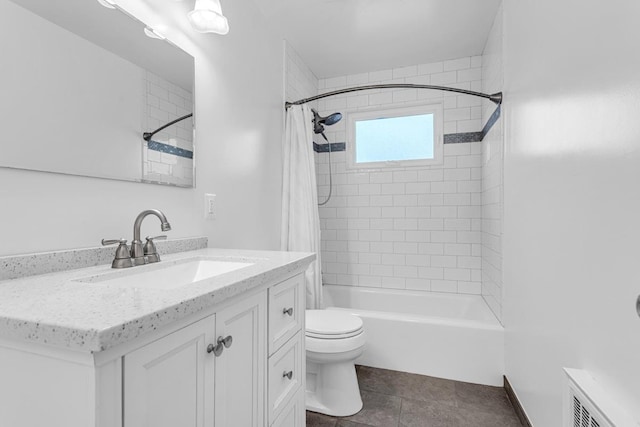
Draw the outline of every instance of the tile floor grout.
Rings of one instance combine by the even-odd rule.
[[[360,412],[350,417],[330,417],[325,415],[307,412],[307,427],[522,427],[503,388],[479,385],[401,372],[358,366],[357,373],[364,405]]]

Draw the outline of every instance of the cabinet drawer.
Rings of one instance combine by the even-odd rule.
[[[303,391],[299,391],[286,405],[280,414],[270,427],[304,427],[306,422],[305,401],[305,394]]]
[[[304,275],[300,274],[269,289],[269,354],[273,354],[281,346],[301,329],[304,316]]]
[[[273,422],[283,409],[291,398],[298,390],[303,382],[304,370],[303,366],[304,356],[304,335],[300,331],[279,349],[274,355],[269,358],[269,380],[268,391],[269,413],[269,425]]]

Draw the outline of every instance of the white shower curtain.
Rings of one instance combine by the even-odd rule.
[[[315,167],[313,148],[312,113],[308,105],[292,106],[287,110],[286,119],[286,132],[283,150],[283,188],[281,248],[288,251],[315,252],[317,257],[305,272],[306,286],[306,306],[309,310],[322,308],[322,290],[320,252],[320,226],[317,202],[317,193]]]

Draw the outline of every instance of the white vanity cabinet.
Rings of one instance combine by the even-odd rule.
[[[68,350],[45,345],[0,340],[0,362],[12,367],[7,373],[12,389],[0,386],[0,426],[29,427],[45,425],[72,427],[303,427],[305,423],[304,390],[304,300],[303,275],[299,273],[292,277],[268,282],[134,339],[103,351],[93,353]],[[219,339],[226,340],[227,345],[221,344],[222,350],[216,349]]]
[[[267,304],[266,291],[245,299],[216,313],[216,337],[224,338],[231,336],[233,340],[231,346],[224,349],[222,354],[215,358],[215,379],[214,383],[215,395],[215,426],[234,426],[259,427],[265,426],[264,417],[266,354]]]
[[[243,299],[199,321],[125,355],[123,359],[124,426],[175,427],[233,426],[264,427],[264,391],[266,350],[265,346],[266,326],[266,290],[254,295]],[[222,339],[218,355],[214,349],[219,338]]]
[[[172,333],[167,336],[125,355],[123,362],[124,426],[185,427],[202,427],[211,424],[215,408],[213,397],[214,373],[214,355],[206,353],[208,344],[213,342],[215,330],[215,316],[213,315]]]
[[[291,425],[291,420],[297,420],[296,410],[291,408],[291,402],[296,402],[296,396],[305,394],[303,385],[305,377],[304,320],[305,307],[304,294],[304,275],[298,275],[269,288],[269,341],[267,414],[269,425]],[[293,424],[304,426],[304,419],[301,424]],[[294,408],[300,406],[294,404]]]
[[[304,351],[301,316],[304,312],[302,285],[302,276],[298,275],[255,295],[241,299],[210,316],[125,355],[123,361],[124,427],[205,427],[264,427],[272,425],[304,426],[299,398],[305,392],[301,387],[304,370]],[[273,354],[267,355],[267,338],[273,346]],[[213,350],[219,340],[221,353],[217,356]],[[230,338],[229,347],[224,346],[224,340]]]
[[[124,426],[175,427],[233,426],[264,427],[264,391],[266,311],[266,291],[258,294],[248,297],[208,317],[125,355],[123,363],[124,415]],[[216,354],[214,350],[218,338],[227,339],[228,347],[223,343],[219,346],[221,353]]]

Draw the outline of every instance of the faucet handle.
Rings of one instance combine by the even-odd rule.
[[[132,267],[133,265],[130,257],[126,239],[103,239],[101,243],[105,246],[116,244],[120,244],[116,250],[115,258],[112,263],[112,268],[125,268]]]
[[[117,244],[126,244],[128,240],[124,239],[102,239],[101,244],[104,246],[112,245]]]
[[[123,259],[128,259],[130,258],[128,250],[126,243],[127,243],[127,239],[114,239],[110,240],[102,239],[102,245],[105,246],[116,244],[120,244],[116,250],[115,258],[116,260]]]
[[[147,236],[143,251],[145,257],[147,257],[147,263],[154,263],[160,261],[160,257],[158,253],[155,245],[153,240],[163,240],[167,238],[165,234],[160,236],[150,237]]]

